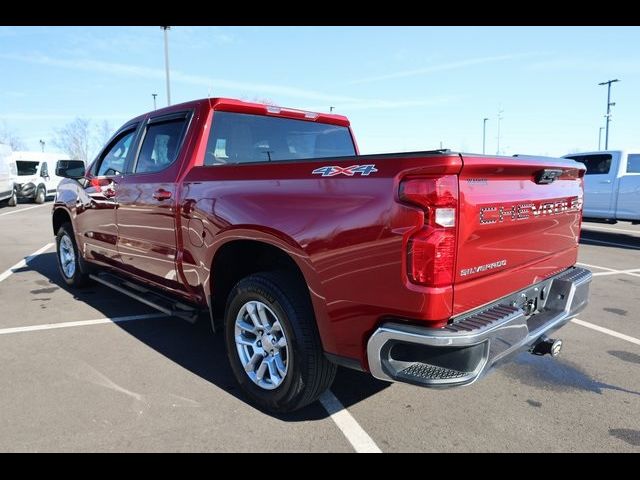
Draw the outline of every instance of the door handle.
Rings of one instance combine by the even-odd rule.
[[[153,194],[153,198],[159,201],[167,200],[171,198],[173,194],[169,191],[162,189],[157,189]]]
[[[611,182],[611,180],[603,180],[598,183],[605,184],[610,184]]]

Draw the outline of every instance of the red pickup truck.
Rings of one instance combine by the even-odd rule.
[[[206,314],[214,330],[224,332],[230,365],[239,384],[254,403],[271,411],[291,411],[309,404],[331,385],[338,365],[366,371],[380,379],[433,387],[468,385],[517,352],[558,354],[562,342],[547,337],[586,306],[591,272],[575,267],[581,223],[584,165],[569,159],[467,155],[446,150],[360,156],[347,117],[218,98],[175,105],[140,116],[123,125],[86,170],[81,162],[61,161],[56,174],[67,177],[59,186],[52,216],[60,273],[68,285],[78,287],[93,279],[169,314],[193,321]]]

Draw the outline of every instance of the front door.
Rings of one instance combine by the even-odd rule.
[[[76,208],[77,217],[75,221],[76,237],[86,258],[111,266],[120,266],[120,261],[117,249],[117,238],[116,211],[118,204],[116,193],[119,185],[122,180],[127,158],[131,152],[131,147],[134,142],[136,129],[133,127],[120,132],[104,150],[91,169],[86,186],[77,201]]]
[[[125,269],[136,275],[170,289],[183,290],[182,282],[178,280],[176,268],[177,246],[175,214],[176,216],[177,196],[176,183],[180,165],[178,159],[189,118],[188,113],[179,113],[150,118],[141,136],[142,141],[138,156],[132,161],[127,174],[118,187],[118,208],[117,219],[119,236],[118,247]]]

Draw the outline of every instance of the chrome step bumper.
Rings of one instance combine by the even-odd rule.
[[[544,337],[562,326],[586,307],[592,275],[589,270],[573,267],[553,277],[487,306],[458,318],[444,328],[434,329],[392,322],[381,325],[370,338],[367,345],[369,367],[373,376],[381,380],[406,382],[429,387],[448,387],[470,384],[485,374],[493,367],[521,351],[530,349]],[[516,300],[522,297],[537,301],[539,313],[527,316],[523,308]]]

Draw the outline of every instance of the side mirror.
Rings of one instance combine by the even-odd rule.
[[[86,168],[84,161],[80,160],[59,160],[56,164],[56,169],[55,171],[57,176],[66,178],[75,179],[80,179],[84,177]]]

